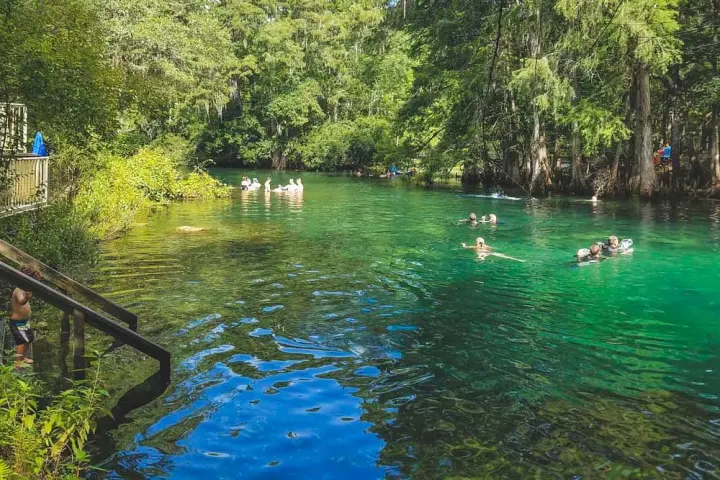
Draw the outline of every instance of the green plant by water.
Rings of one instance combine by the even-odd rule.
[[[108,396],[100,381],[100,362],[96,361],[89,373],[89,379],[55,395],[48,395],[46,388],[32,374],[20,373],[12,366],[0,366],[0,479],[14,480],[42,478],[50,480],[80,478],[90,466],[90,459],[86,449],[89,438],[95,430],[95,422],[100,415],[107,414],[104,403]]]

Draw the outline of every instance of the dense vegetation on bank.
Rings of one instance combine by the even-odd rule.
[[[519,183],[532,192],[556,191],[652,193],[660,187],[677,190],[710,188],[720,176],[718,129],[720,125],[720,7],[716,0],[528,0],[524,1],[480,0],[471,3],[452,0],[220,0],[99,1],[93,0],[9,0],[0,10],[0,81],[0,98],[25,102],[30,108],[32,125],[45,132],[56,149],[102,150],[127,157],[171,135],[191,144],[190,161],[233,166],[249,165],[330,170],[390,164],[417,165],[427,181],[461,166],[465,182]],[[653,167],[653,154],[665,140],[673,144],[672,169]],[[73,161],[84,163],[85,152]]]

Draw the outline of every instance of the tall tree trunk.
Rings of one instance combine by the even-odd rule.
[[[531,193],[538,182],[541,165],[541,156],[545,147],[541,143],[541,136],[540,115],[536,107],[533,113],[533,133],[531,147],[530,176],[529,189]]]
[[[677,111],[673,111],[671,114],[671,141],[672,151],[671,155],[672,165],[672,186],[673,190],[677,190],[681,189],[682,174],[680,164],[680,157],[681,153],[680,148],[681,143],[682,125],[681,118]]]
[[[650,93],[650,78],[647,66],[640,62],[636,68],[635,73],[636,77],[637,93],[635,109],[636,124],[635,133],[635,162],[639,171],[639,181],[638,190],[641,195],[646,196],[652,195],[656,180],[656,176],[654,168],[652,146],[651,114]]]
[[[619,164],[620,158],[622,154],[622,146],[623,144],[622,141],[617,144],[613,160],[610,183],[607,190],[611,193],[615,193],[617,189],[618,178],[619,174]]]
[[[578,123],[574,121],[573,125],[571,150],[572,162],[572,172],[571,189],[577,193],[587,191],[588,187],[586,179],[582,172],[581,163],[582,156],[581,141]]]
[[[692,159],[695,155],[695,149],[693,132],[689,117],[690,106],[686,104],[683,114],[683,121],[684,125],[683,132],[683,142],[685,150],[689,159]]]
[[[716,186],[720,183],[720,144],[719,146],[720,138],[720,115],[717,107],[713,109],[711,124],[710,147],[709,149],[711,162],[711,169],[713,181],[713,185]]]

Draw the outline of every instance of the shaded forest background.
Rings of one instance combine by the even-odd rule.
[[[244,166],[328,170],[387,168],[394,161],[402,168],[417,168],[419,180],[427,182],[461,172],[463,182],[521,186],[533,194],[555,191],[607,194],[623,193],[696,192],[712,194],[720,176],[718,129],[720,125],[720,0],[158,0],[150,3],[143,0],[5,0],[0,8],[0,101],[25,103],[29,107],[31,127],[44,132],[68,175],[80,176],[97,157],[110,153],[128,159],[145,147],[164,146],[196,165]],[[652,158],[665,140],[673,146],[671,161],[657,167]]]

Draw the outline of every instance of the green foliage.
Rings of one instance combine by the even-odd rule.
[[[6,218],[0,230],[2,238],[45,263],[58,269],[72,271],[86,265],[94,260],[98,252],[97,244],[94,237],[88,232],[85,220],[73,207],[68,201],[58,200],[50,203],[46,208]]]
[[[91,232],[96,238],[104,238],[126,229],[131,225],[135,217],[142,208],[148,204],[148,200],[136,186],[137,180],[127,161],[122,158],[103,154],[99,161],[99,170],[89,179],[83,183],[74,201],[75,209],[82,218],[86,218]]]
[[[119,77],[109,64],[105,52],[105,34],[92,3],[85,0],[59,0],[51,2],[40,0],[13,0],[0,7],[0,87],[0,101],[18,101],[26,104],[30,110],[33,127],[44,131],[56,144],[65,143],[82,144],[92,132],[107,133],[113,128],[117,103],[116,89],[119,83]]]
[[[20,376],[13,367],[0,366],[0,390],[2,397],[0,404],[0,456],[4,460],[0,467],[0,478],[17,479],[33,478],[54,479],[80,478],[83,472],[89,465],[89,457],[86,451],[86,445],[95,428],[95,420],[100,414],[106,413],[100,405],[108,395],[100,386],[98,365],[91,381],[77,385],[72,389],[60,393],[44,408],[39,406],[43,387],[33,376]]]
[[[199,168],[184,178],[178,171],[177,152],[166,153],[158,148],[143,148],[135,155],[128,159],[108,154],[101,154],[95,163],[97,171],[82,183],[74,202],[75,210],[80,217],[85,219],[89,229],[96,238],[105,238],[129,228],[140,211],[154,202],[160,202],[178,199],[202,199],[228,197],[230,190]]]

